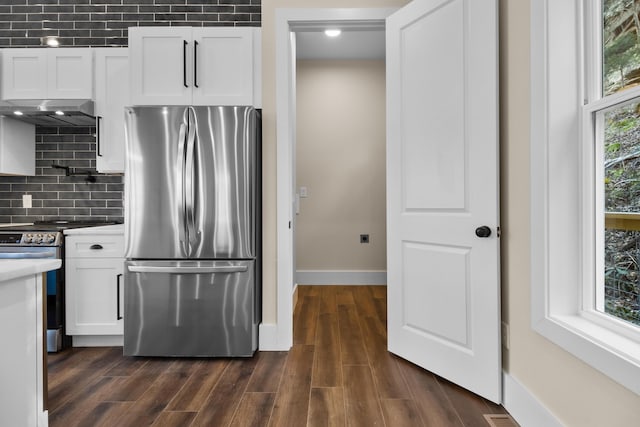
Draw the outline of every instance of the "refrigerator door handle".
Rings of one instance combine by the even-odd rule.
[[[186,219],[186,210],[185,185],[186,178],[185,165],[185,156],[187,132],[187,125],[184,121],[180,125],[179,135],[178,152],[179,157],[178,161],[180,166],[179,173],[179,178],[180,180],[179,185],[180,197],[178,197],[178,201],[179,205],[178,210],[179,222],[178,227],[179,239],[183,247],[184,254],[188,254]]]
[[[165,273],[188,274],[202,274],[219,273],[226,274],[247,272],[248,266],[244,265],[240,266],[195,266],[191,267],[183,266],[185,267],[165,266],[140,266],[133,265],[128,266],[128,270],[133,273]]]
[[[187,233],[189,243],[190,255],[192,245],[197,241],[197,235],[195,222],[195,196],[194,198],[195,186],[194,170],[195,154],[196,126],[194,113],[189,113],[189,124],[187,145],[186,150],[185,173],[186,177],[185,192],[185,205]]]

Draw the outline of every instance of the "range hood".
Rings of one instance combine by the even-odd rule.
[[[96,126],[96,120],[94,116],[94,101],[83,99],[81,100],[65,99],[63,100],[12,100],[0,102],[0,114],[9,117],[29,123],[42,126],[62,127],[71,126]]]

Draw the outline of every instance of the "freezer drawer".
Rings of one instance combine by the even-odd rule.
[[[257,347],[257,334],[258,324],[256,302],[255,260],[245,261],[126,261],[125,266],[124,339],[124,355],[129,356],[231,357],[251,357]]]

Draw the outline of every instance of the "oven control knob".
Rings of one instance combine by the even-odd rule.
[[[55,235],[53,234],[47,234],[46,236],[45,243],[54,243],[55,239]]]
[[[42,243],[43,241],[43,235],[40,233],[36,235],[34,239],[34,243]]]
[[[26,234],[23,238],[23,243],[32,243],[33,239],[33,235],[29,233],[30,234]]]

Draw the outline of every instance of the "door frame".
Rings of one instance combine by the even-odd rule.
[[[295,68],[295,31],[314,31],[325,28],[327,24],[338,23],[342,27],[367,29],[376,28],[384,28],[385,18],[397,10],[396,8],[284,8],[276,10],[275,28],[276,46],[276,140],[277,174],[276,178],[277,194],[276,202],[277,266],[277,275],[276,324],[274,328],[261,327],[260,350],[289,350],[293,343],[293,328],[294,254],[294,229],[290,228],[295,220],[294,204],[295,140],[296,107]]]

